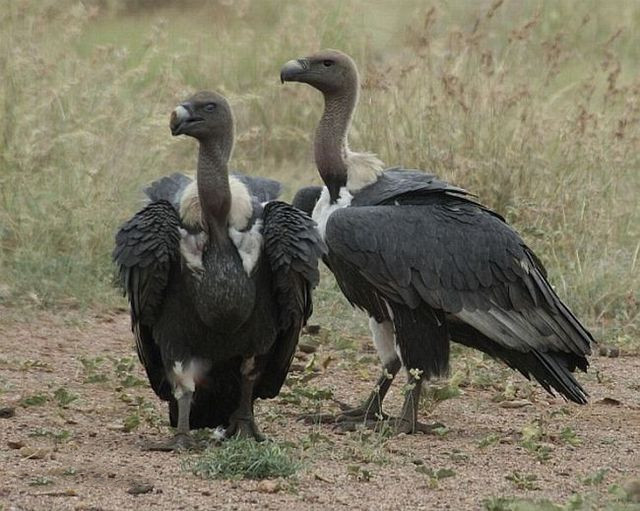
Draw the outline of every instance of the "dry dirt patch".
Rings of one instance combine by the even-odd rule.
[[[0,408],[7,407],[6,418],[0,418],[0,509],[70,509],[79,510],[252,508],[279,509],[482,509],[485,498],[513,495],[565,502],[576,493],[598,502],[610,500],[609,488],[640,475],[640,357],[594,358],[591,374],[582,378],[591,395],[590,405],[579,407],[551,398],[513,374],[489,363],[487,367],[456,361],[456,369],[486,373],[484,384],[463,384],[461,395],[438,405],[431,415],[448,427],[438,436],[405,436],[389,439],[365,432],[340,434],[325,426],[298,423],[295,417],[312,403],[286,387],[284,397],[259,404],[258,419],[266,434],[278,442],[287,442],[304,467],[292,478],[275,482],[202,480],[183,469],[183,462],[191,456],[142,452],[142,440],[167,435],[164,406],[153,395],[135,358],[127,313],[82,318],[40,313],[27,322],[9,319],[16,312],[0,308]],[[307,388],[332,392],[337,399],[354,402],[368,391],[377,368],[363,338],[361,351],[347,362],[343,354],[322,342],[315,354],[301,356],[297,364],[302,367],[316,357],[318,369]],[[515,406],[525,397],[527,406],[508,408],[495,400],[507,376],[509,393],[516,389]],[[388,398],[391,412],[400,403],[399,388]],[[332,406],[330,399],[318,401],[325,410]]]

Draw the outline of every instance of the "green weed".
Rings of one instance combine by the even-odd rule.
[[[60,387],[54,391],[54,397],[60,407],[66,407],[73,402],[78,399],[77,395],[70,392],[64,387]]]
[[[48,401],[48,397],[44,394],[39,393],[33,395],[27,396],[21,399],[20,404],[25,407],[30,406],[40,406],[44,404]]]
[[[534,474],[525,474],[515,471],[514,472],[504,477],[513,483],[518,489],[525,490],[534,490],[539,488],[537,483],[538,477]]]
[[[184,463],[184,467],[199,477],[211,479],[260,479],[280,477],[290,477],[301,467],[301,463],[295,459],[289,447],[273,442],[258,443],[251,439],[228,439],[221,446],[206,450],[203,454],[195,456]]]

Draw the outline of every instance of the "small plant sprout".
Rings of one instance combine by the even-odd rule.
[[[22,406],[26,407],[33,406],[40,406],[44,404],[48,401],[48,397],[44,394],[36,394],[24,397],[20,402]]]
[[[533,474],[526,474],[516,471],[504,477],[513,483],[518,489],[525,490],[533,490],[538,489],[537,481],[538,477]]]
[[[584,485],[595,486],[601,484],[604,480],[609,471],[609,468],[600,468],[593,473],[584,478],[583,481]]]
[[[60,407],[64,408],[79,398],[77,395],[70,392],[64,387],[60,387],[54,391],[54,397]]]
[[[347,472],[351,478],[357,481],[367,482],[371,480],[374,474],[368,469],[356,464],[352,464],[347,466]]]

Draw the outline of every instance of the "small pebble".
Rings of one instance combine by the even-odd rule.
[[[132,495],[136,495],[149,493],[154,490],[154,485],[149,483],[134,483],[127,489],[127,493]]]
[[[270,493],[268,494],[277,493],[281,489],[279,481],[275,480],[263,480],[258,483],[257,487],[257,491],[261,493]]]
[[[612,406],[620,406],[622,403],[618,400],[613,398],[607,397],[606,397],[595,402],[598,404],[600,404]]]
[[[302,341],[304,342],[300,342],[298,346],[300,351],[304,353],[310,354],[316,352],[317,350],[318,345],[319,344],[308,341]]]
[[[620,356],[620,349],[617,347],[604,345],[599,347],[599,355],[603,357],[616,358]]]
[[[513,400],[509,401],[504,401],[500,402],[499,407],[507,409],[516,409],[521,408],[532,405],[531,401],[525,400]]]
[[[11,449],[21,449],[25,445],[23,441],[19,440],[11,440],[7,441],[7,446]]]
[[[42,448],[38,448],[23,446],[19,451],[21,456],[27,459],[37,459],[35,460],[45,459],[50,453],[49,449]]]
[[[6,419],[11,418],[15,416],[15,408],[13,407],[3,407],[1,408],[0,409],[0,418],[2,418]]]

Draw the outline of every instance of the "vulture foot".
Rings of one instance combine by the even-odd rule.
[[[196,447],[196,443],[191,435],[182,433],[177,433],[170,439],[158,442],[149,442],[142,448],[147,451],[156,451],[169,452],[189,450]]]
[[[425,424],[417,421],[412,424],[412,421],[400,418],[397,418],[393,427],[395,435],[403,433],[408,434],[413,434],[417,433],[426,434],[434,434],[437,429],[445,427],[442,423]]]
[[[352,408],[344,403],[338,402],[341,412],[337,414],[324,413],[312,414],[302,414],[298,418],[308,424],[354,424],[354,427],[363,423],[378,423],[383,420],[387,420],[389,416],[381,410],[379,404],[368,401],[358,407]]]
[[[225,437],[228,438],[234,437],[239,438],[253,438],[258,442],[262,442],[266,440],[266,438],[260,431],[253,418],[232,419],[225,433]]]

